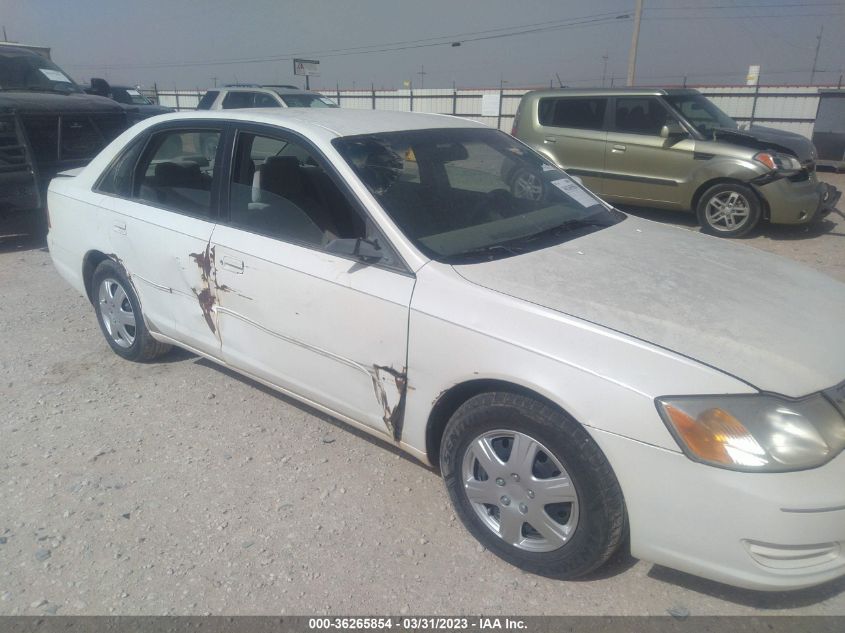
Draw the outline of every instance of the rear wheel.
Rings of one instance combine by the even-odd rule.
[[[759,222],[761,215],[761,204],[755,192],[749,187],[740,183],[721,183],[710,188],[702,195],[697,208],[697,216],[703,232],[722,237],[740,237],[751,231]]]
[[[101,330],[112,350],[120,356],[128,360],[144,362],[151,360],[167,352],[171,346],[154,340],[146,327],[137,297],[122,268],[111,260],[105,260],[96,268],[92,280],[96,313]]]
[[[588,573],[605,563],[623,541],[625,513],[621,489],[604,455],[583,427],[560,411],[544,403],[519,395],[507,393],[489,393],[474,397],[461,406],[447,425],[441,448],[441,467],[447,488],[457,513],[468,530],[491,551],[505,560],[527,571],[559,578],[574,578]]]

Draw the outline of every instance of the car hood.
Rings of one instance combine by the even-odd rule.
[[[714,132],[716,139],[763,150],[768,149],[787,152],[795,155],[801,163],[817,160],[816,151],[812,142],[802,135],[764,126],[753,125],[747,130],[719,129]]]
[[[79,93],[61,94],[57,93],[3,90],[0,93],[0,113],[18,112],[30,114],[79,113],[105,112],[112,113],[119,113],[123,111],[118,104],[107,98]]]
[[[630,216],[619,224],[553,247],[486,263],[454,266],[456,272],[475,284],[633,336],[722,370],[762,390],[798,398],[845,380],[845,338],[842,321],[845,314],[845,285],[807,267],[753,248]]]

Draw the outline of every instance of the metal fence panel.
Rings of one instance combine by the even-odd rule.
[[[478,121],[509,132],[521,97],[528,90],[515,88],[458,89],[428,88],[429,89],[369,90],[325,89],[320,93],[337,101],[342,108],[453,114]],[[698,89],[729,115],[744,123],[751,122],[799,133],[811,139],[819,100],[819,86],[706,86]],[[200,90],[175,90],[147,90],[143,92],[163,105],[180,110],[195,109],[204,92]],[[500,116],[481,116],[482,97],[486,94],[500,95]]]

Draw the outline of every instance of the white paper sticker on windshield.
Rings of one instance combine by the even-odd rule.
[[[556,168],[552,166],[547,164],[543,164],[542,166],[542,170],[545,171],[554,171],[557,169]]]
[[[138,90],[132,89],[127,89],[126,91],[129,95],[134,96],[141,96],[140,92]]]
[[[600,203],[595,198],[569,178],[563,178],[550,182],[552,184],[585,208],[593,206]]]
[[[40,71],[45,77],[52,81],[67,83],[72,83],[70,79],[60,71],[49,69],[41,68]]]

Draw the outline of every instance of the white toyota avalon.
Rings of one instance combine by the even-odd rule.
[[[491,552],[528,571],[560,578],[579,577],[601,566],[626,540],[639,558],[737,586],[768,590],[797,589],[845,575],[845,285],[792,262],[750,248],[625,215],[600,200],[545,158],[505,134],[467,120],[445,116],[336,109],[288,109],[180,113],[148,119],[125,132],[86,167],[57,177],[49,189],[49,249],[59,273],[93,304],[101,330],[114,352],[130,361],[152,361],[175,345],[218,362],[399,447],[441,471],[457,513],[469,531]]]

